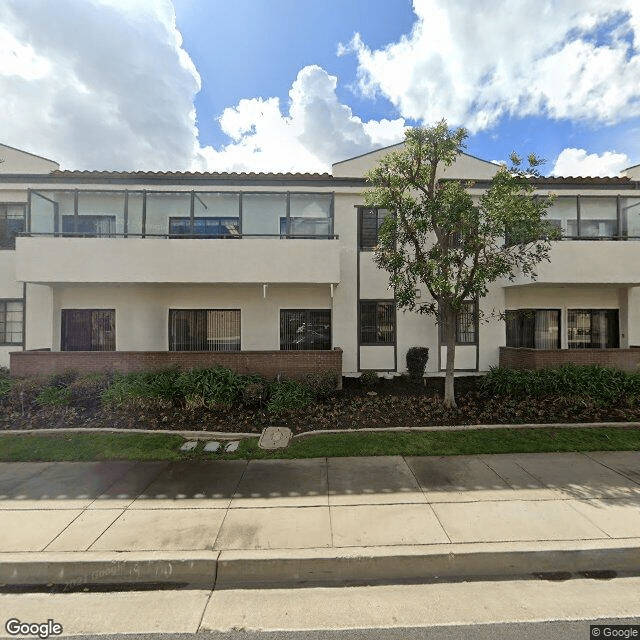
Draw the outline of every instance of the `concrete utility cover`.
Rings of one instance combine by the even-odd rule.
[[[259,447],[263,449],[275,449],[286,448],[289,444],[292,434],[291,430],[289,428],[281,427],[266,427],[262,433],[259,442]]]
[[[209,452],[215,452],[219,450],[221,445],[219,442],[215,441],[209,441],[205,444],[204,451]]]
[[[196,448],[197,444],[197,441],[188,441],[184,443],[183,443],[180,448],[181,451],[190,451]]]
[[[226,445],[225,450],[227,452],[233,452],[237,450],[239,445],[239,441],[233,441]]]

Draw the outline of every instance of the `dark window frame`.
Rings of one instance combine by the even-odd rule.
[[[333,327],[332,308],[317,309],[301,308],[289,308],[287,309],[280,309],[279,318],[279,343],[281,351],[310,350],[332,350],[332,335]],[[316,329],[312,329],[308,341],[305,337],[304,332],[300,332],[300,328],[295,332],[301,334],[298,340],[300,346],[296,347],[290,346],[287,349],[287,337],[289,332],[285,331],[287,319],[284,314],[305,314],[305,320],[302,326],[307,325],[313,327],[324,322],[328,324],[328,340],[324,338],[321,332]],[[313,318],[312,314],[318,314],[322,315],[327,314],[328,318],[319,321],[318,317]],[[289,345],[295,344],[290,340],[288,340]],[[314,346],[316,341],[320,346]],[[294,319],[289,319],[290,323]]]
[[[169,236],[172,238],[189,238],[216,239],[237,238],[241,237],[240,220],[240,216],[197,216],[193,218],[193,229],[191,226],[191,218],[183,216],[169,216]],[[237,233],[227,232],[229,233],[217,233],[201,232],[196,230],[196,225],[200,221],[206,221],[210,223],[216,221],[218,227],[230,229],[229,222],[234,220]],[[177,230],[171,227],[178,222],[186,222],[186,231]]]
[[[116,237],[116,216],[111,214],[90,214],[78,215],[66,214],[61,216],[62,234],[65,237],[82,237],[95,238]],[[106,232],[99,232],[95,226],[96,222],[109,222],[109,230]],[[92,222],[93,226],[92,230],[80,229],[81,225]]]
[[[455,324],[455,346],[477,346],[479,343],[479,304],[478,300],[469,299],[462,302],[463,306],[473,305],[473,341],[460,340],[461,330],[460,314],[463,313],[463,309],[461,308],[456,315]],[[439,320],[438,324],[439,328],[439,333],[440,345],[445,346],[444,326],[443,326],[441,313],[439,311]]]
[[[15,250],[15,239],[18,234],[23,233],[26,229],[27,213],[27,204],[20,202],[0,202],[0,250]],[[22,216],[9,215],[9,208],[20,208],[22,212]],[[10,224],[17,221],[22,224]]]
[[[620,329],[619,308],[601,308],[599,309],[592,308],[588,309],[567,309],[567,349],[596,349],[609,348],[616,349],[620,348]],[[589,331],[590,341],[588,345],[582,346],[571,346],[571,329],[572,313],[589,314]],[[605,315],[605,325],[608,329],[610,323],[614,330],[611,336],[607,336],[607,338],[605,346],[594,345],[593,340],[593,319],[595,313],[599,314],[611,314],[611,319],[607,320]]]
[[[61,321],[60,332],[61,338],[60,351],[76,351],[109,352],[116,351],[116,310],[112,308],[66,308],[61,310]],[[70,335],[73,323],[78,323],[80,317],[80,322],[89,324],[84,327],[86,340],[80,347],[87,346],[89,348],[76,348],[81,341],[76,334],[75,336]],[[99,324],[107,318],[110,325],[106,333],[101,335],[96,333],[100,329]],[[108,339],[104,346],[99,344],[99,338]],[[81,318],[84,314],[87,318]]]
[[[360,251],[374,251],[378,243],[378,232],[381,225],[385,218],[391,214],[387,209],[374,207],[358,207],[358,247]],[[373,229],[373,225],[369,225],[366,231],[371,234],[370,238],[365,238],[365,215],[372,215],[372,219],[375,218],[375,244],[371,244],[371,240]]]
[[[23,298],[0,298],[0,325],[2,328],[0,331],[0,346],[23,346],[24,344],[25,303]],[[7,303],[21,303],[20,337],[20,341],[18,342],[7,341]],[[18,332],[10,332],[13,334]]]
[[[516,348],[547,349],[535,346],[535,326],[538,312],[553,312],[557,314],[557,329],[558,327],[557,344],[553,349],[560,349],[562,337],[562,313],[560,308],[522,308],[505,310],[505,343],[507,347]],[[510,336],[510,322],[514,332]],[[531,339],[526,339],[529,334]]]
[[[396,305],[394,299],[379,300],[381,299],[361,299],[359,302],[359,342],[360,346],[392,346],[396,344],[397,336],[397,322]],[[364,305],[375,305],[374,317],[375,327],[366,333],[373,333],[376,337],[376,341],[364,340],[363,337],[364,332],[363,321],[364,314],[363,309]],[[392,335],[390,340],[380,340],[379,337],[382,333],[380,329],[380,322],[381,318],[379,310],[382,305],[391,307],[391,318],[387,318],[392,324]]]
[[[196,351],[219,352],[238,352],[242,350],[242,310],[237,308],[226,308],[184,309],[170,308],[168,316],[168,331],[169,351],[182,352]],[[239,335],[237,343],[227,342],[232,348],[221,348],[219,343],[229,338],[219,337],[210,339],[208,333],[208,316],[209,312],[229,313],[237,314],[237,319],[231,322],[237,322]],[[176,333],[176,324],[179,319],[177,314],[192,314],[190,330],[192,325],[198,325],[200,329],[204,330],[204,335],[194,340],[189,335],[190,341],[189,348],[177,348],[177,346],[186,346],[185,338],[180,342]]]

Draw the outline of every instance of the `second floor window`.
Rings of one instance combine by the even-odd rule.
[[[115,216],[109,215],[62,215],[62,233],[67,236],[92,237],[112,237],[115,233],[116,220]]]
[[[237,237],[240,235],[239,230],[239,217],[194,217],[193,228],[191,232],[190,222],[190,218],[186,217],[171,217],[169,220],[169,231],[170,235],[178,237],[185,236],[196,236],[202,238],[220,238]]]
[[[15,249],[15,238],[21,232],[25,231],[25,204],[20,204],[0,203],[0,249]]]
[[[362,251],[373,251],[378,244],[378,231],[384,220],[389,214],[388,210],[375,208],[360,208],[360,215],[359,248]]]

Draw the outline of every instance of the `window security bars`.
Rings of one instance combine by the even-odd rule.
[[[476,301],[464,301],[456,317],[455,330],[455,341],[456,345],[473,345],[477,344],[478,332],[478,306]],[[442,314],[439,310],[439,326],[440,340],[441,344],[445,344],[445,332],[442,318]]]
[[[560,349],[560,310],[556,309],[551,310],[547,309],[521,309],[519,310],[509,310],[505,311],[506,329],[506,347],[513,347],[532,348],[539,349]]]
[[[23,342],[24,300],[7,300],[0,300],[0,345],[21,345]]]
[[[0,203],[0,249],[15,249],[15,237],[25,230],[25,214],[26,206],[23,204],[18,204]]]
[[[115,309],[63,309],[61,317],[61,351],[115,351]]]
[[[360,301],[360,345],[371,345],[386,344],[393,345],[395,341],[395,328],[396,322],[395,305],[393,301]]]
[[[331,309],[321,310],[280,310],[280,350],[331,350]]]
[[[619,348],[619,311],[615,309],[595,310],[585,310],[569,309],[567,316],[568,340],[568,348],[572,349],[591,348]]]
[[[169,351],[241,351],[241,310],[215,310],[200,309],[196,310],[173,309],[169,311]]]

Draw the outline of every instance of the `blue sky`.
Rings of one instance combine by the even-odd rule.
[[[615,175],[623,168],[640,162],[640,6],[637,0],[494,0],[478,4],[477,0],[232,0],[2,0],[0,16],[0,141],[59,161],[64,168],[239,171],[329,171],[331,163],[401,140],[405,128],[446,118],[451,125],[469,128],[468,153],[490,160],[503,160],[514,150],[522,154],[533,152],[548,159],[544,172],[567,175]]]

